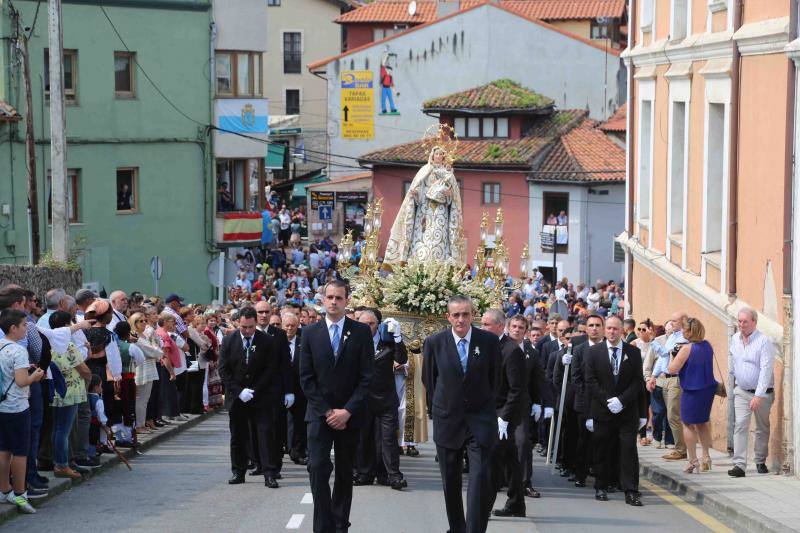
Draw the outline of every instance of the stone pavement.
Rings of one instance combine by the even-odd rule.
[[[49,489],[47,497],[30,500],[35,508],[49,500],[101,473],[120,463],[120,459],[114,454],[101,454],[100,459],[101,463],[99,467],[91,469],[91,472],[80,480],[73,480],[54,477],[52,472],[39,472],[49,478]],[[152,447],[198,424],[212,413],[208,413],[201,415],[189,415],[189,421],[175,421],[151,434],[139,436],[139,451],[143,452]],[[15,507],[4,505],[0,507],[0,525],[18,514]],[[120,448],[121,454],[128,459],[135,456],[137,452],[132,449]]]
[[[726,471],[732,467],[732,460],[727,453],[711,450],[712,470],[695,474],[687,474],[682,471],[688,465],[687,461],[664,461],[661,456],[667,454],[669,450],[655,448],[654,444],[649,446],[638,446],[641,477],[646,478],[680,496],[687,501],[735,526],[736,530],[754,532],[784,532],[800,530],[800,480],[772,472],[768,474],[757,474],[754,463],[749,464],[744,478],[730,478]]]

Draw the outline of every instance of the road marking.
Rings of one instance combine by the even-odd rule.
[[[303,504],[312,504],[313,502],[313,497],[311,493],[305,493],[300,503]]]
[[[293,514],[286,525],[286,529],[299,529],[303,521],[305,514]]]
[[[640,485],[643,487],[679,509],[707,528],[717,533],[733,533],[734,531],[712,516],[662,488],[657,486],[651,482],[644,480],[640,480]]]

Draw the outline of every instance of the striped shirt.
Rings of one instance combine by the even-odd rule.
[[[737,384],[741,388],[747,390],[755,390],[755,396],[766,396],[766,390],[773,387],[774,383],[773,365],[775,352],[775,347],[767,336],[756,330],[749,336],[747,344],[743,343],[741,331],[733,335],[730,342],[729,351],[732,362],[732,369],[730,373],[734,376]]]
[[[166,306],[163,311],[172,315],[175,319],[176,323],[176,327],[175,332],[181,335],[187,331],[187,327],[184,321],[178,312],[175,311],[172,307]]]

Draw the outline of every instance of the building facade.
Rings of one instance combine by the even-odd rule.
[[[627,250],[628,313],[663,323],[673,311],[683,310],[702,321],[715,352],[718,379],[728,375],[728,338],[735,332],[737,312],[745,304],[759,310],[759,329],[770,337],[778,350],[775,365],[776,400],[773,407],[769,462],[775,467],[797,472],[798,433],[793,422],[790,336],[792,263],[790,254],[792,207],[791,196],[792,122],[795,87],[790,83],[791,61],[783,49],[791,40],[790,1],[664,0],[636,0],[631,10],[631,47],[623,54],[631,69],[628,115],[628,205],[627,232],[619,240]],[[732,426],[730,396],[727,402],[716,401],[712,412],[712,430],[715,448],[731,447]]]
[[[210,139],[205,128],[211,121],[211,95],[208,75],[211,13],[209,2],[201,0],[172,0],[161,4],[132,0],[124,2],[64,2],[62,15],[66,104],[66,122],[70,233],[85,282],[110,291],[114,289],[152,291],[150,256],[160,256],[164,267],[160,287],[168,287],[195,301],[210,300],[210,289],[204,269],[213,249],[209,216],[212,200]],[[50,154],[47,9],[38,2],[22,0],[14,3],[2,2],[2,98],[24,115],[26,111],[19,41],[27,27],[32,101],[41,255],[51,247],[49,217],[49,180]],[[25,120],[7,124],[7,135],[0,136],[0,199],[4,238],[0,250],[0,262],[23,264],[30,262],[26,183]]]

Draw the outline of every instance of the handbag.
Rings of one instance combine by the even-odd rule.
[[[727,390],[724,382],[716,381],[715,395],[723,398],[727,398]],[[716,367],[720,374],[722,379],[722,373],[717,360],[716,357],[713,357],[714,362]]]

